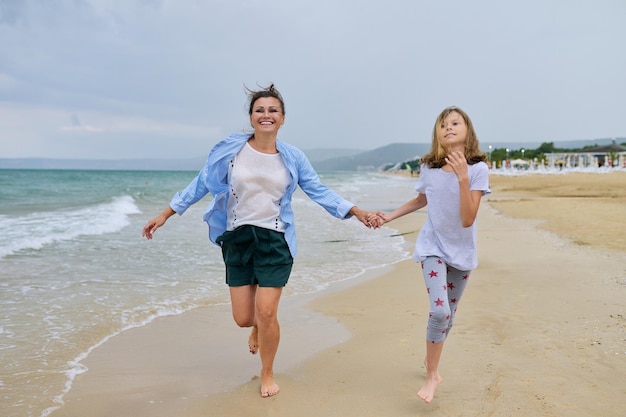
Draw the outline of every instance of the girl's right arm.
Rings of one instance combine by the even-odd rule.
[[[427,199],[425,194],[418,194],[418,196],[408,201],[398,208],[393,211],[389,213],[377,212],[376,214],[386,223],[410,213],[414,212],[426,206],[427,204]]]

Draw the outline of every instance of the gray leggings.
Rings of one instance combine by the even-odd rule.
[[[444,261],[437,257],[428,257],[422,263],[422,270],[429,298],[430,309],[426,336],[427,342],[438,343],[443,342],[447,337],[453,324],[454,319],[458,305],[470,275],[471,271],[462,271],[445,264]]]

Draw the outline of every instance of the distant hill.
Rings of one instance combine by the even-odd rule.
[[[394,143],[367,151],[341,148],[333,149],[332,148],[303,150],[317,171],[352,171],[365,170],[374,171],[390,164],[398,164],[420,157],[429,151],[431,143]],[[91,169],[100,170],[158,170],[197,171],[204,166],[205,161],[204,157],[181,159],[129,159],[107,160],[59,159],[35,158],[9,159],[0,159],[0,169],[74,169],[87,170]],[[602,139],[563,141],[553,141],[556,148],[578,149],[587,146],[595,146],[608,145],[614,140],[619,144],[626,143],[626,138],[608,138]],[[493,142],[489,143],[481,142],[481,147],[484,152],[488,152],[490,144],[492,149],[507,148],[513,150],[539,148],[541,142]]]
[[[430,144],[410,143],[394,143],[373,150],[360,153],[355,155],[336,157],[325,160],[311,161],[312,164],[317,171],[353,171],[366,170],[371,171],[380,169],[386,165],[407,161],[418,157],[429,150]]]
[[[307,156],[309,160],[313,163],[318,161],[322,161],[335,158],[346,157],[353,156],[367,151],[363,149],[325,148],[321,148],[319,149],[315,149],[303,150]]]

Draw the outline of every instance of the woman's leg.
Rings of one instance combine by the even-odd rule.
[[[280,329],[277,317],[278,307],[283,287],[259,287],[256,296],[256,324],[258,327],[258,340],[262,365],[261,374],[261,393],[262,397],[269,397],[278,394],[279,390],[279,386],[274,382],[273,373],[273,363],[277,352],[280,339]]]
[[[258,347],[258,331],[255,319],[255,301],[257,285],[247,285],[243,286],[238,286],[230,287],[230,293],[233,317],[238,326],[243,327],[253,327],[249,338],[249,349],[252,354],[256,354]]]
[[[233,286],[229,287],[231,300],[232,311],[233,317],[237,325],[241,327],[252,327],[255,323],[255,302],[257,287],[257,285],[245,285],[243,286]]]
[[[261,375],[261,396],[266,397],[278,394],[279,387],[273,380],[273,365],[280,338],[280,330],[277,318],[278,306],[282,292],[282,287],[277,288],[271,287],[257,287],[257,285],[247,285],[245,286],[230,287],[232,311],[235,322],[241,327],[253,327],[249,340],[250,350],[253,354],[259,349],[262,364]]]

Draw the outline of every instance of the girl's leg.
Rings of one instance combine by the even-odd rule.
[[[282,287],[259,287],[256,296],[256,311],[255,315],[258,328],[258,342],[262,364],[261,375],[261,393],[262,397],[269,397],[279,393],[279,386],[274,382],[273,375],[273,365],[280,339],[280,328],[277,318],[278,306],[282,292]]]
[[[424,363],[426,368],[426,381],[417,394],[417,395],[427,403],[431,402],[437,388],[443,381],[438,371],[438,367],[447,333],[448,325],[451,315],[448,297],[447,266],[440,258],[430,257],[422,262],[422,270],[429,298],[429,304],[430,306],[428,324],[426,335],[426,358]]]
[[[437,388],[443,381],[443,380],[438,371],[438,366],[441,356],[444,344],[444,342],[435,343],[426,341],[426,355],[425,364],[427,372],[426,376],[426,380],[424,384],[417,394],[425,403],[430,403],[434,397],[435,392]]]
[[[472,271],[462,271],[449,266],[448,267],[447,273],[448,289],[448,299],[451,311],[447,329],[446,332],[446,336],[448,335],[453,325],[459,303],[468,282],[471,272]]]
[[[438,258],[428,258],[422,263],[423,273],[430,300],[430,309],[427,333],[425,365],[427,372],[425,385],[418,391],[418,396],[428,403],[432,401],[437,387],[444,381],[437,370],[439,364],[445,340],[453,324],[457,307],[469,278],[471,271],[461,271],[448,266]]]
[[[426,335],[427,342],[437,343],[445,341],[446,333],[451,315],[448,291],[447,266],[441,259],[434,257],[430,257],[422,262],[422,270],[429,299],[429,312],[428,325]]]

